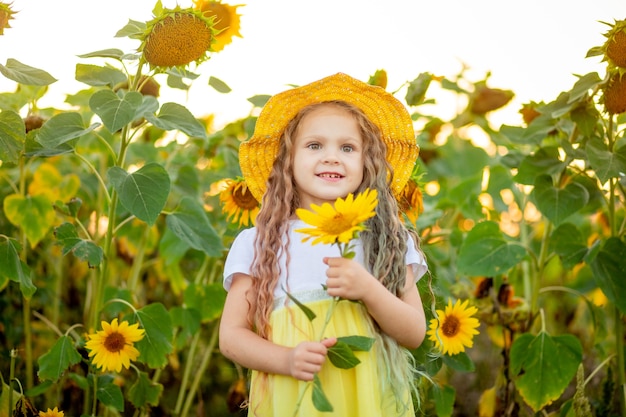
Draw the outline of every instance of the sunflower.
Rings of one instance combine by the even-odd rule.
[[[375,215],[375,208],[377,204],[377,191],[367,189],[355,198],[351,192],[345,199],[338,198],[333,206],[329,203],[325,203],[320,206],[311,204],[312,211],[304,209],[297,209],[296,214],[303,222],[315,227],[295,230],[308,235],[302,241],[304,242],[314,237],[313,245],[318,243],[333,244],[349,244],[357,233],[365,229],[364,222]]]
[[[48,408],[47,411],[39,411],[38,415],[40,416],[38,417],[64,417],[64,413],[63,411],[59,411],[57,407],[53,409]]]
[[[102,368],[104,372],[109,371],[121,372],[122,366],[128,369],[130,365],[130,360],[136,360],[140,353],[132,344],[140,340],[144,337],[145,330],[138,328],[138,324],[129,325],[128,321],[124,321],[118,325],[118,321],[116,317],[110,324],[104,321],[101,322],[103,330],[96,333],[88,335],[88,340],[85,347],[90,350],[89,357],[93,357],[92,361],[98,368]]]
[[[4,29],[11,28],[9,21],[13,19],[13,15],[16,13],[10,7],[12,3],[8,3],[0,2],[0,35],[4,35]]]
[[[142,41],[139,51],[143,53],[143,58],[150,64],[151,68],[182,68],[193,62],[199,64],[208,59],[207,53],[213,50],[211,46],[215,39],[216,31],[214,24],[214,18],[207,18],[202,12],[189,8],[183,9],[178,6],[174,9],[160,8],[160,1],[154,11],[155,18],[146,23],[146,29],[140,37]]]
[[[605,56],[605,60],[609,62],[610,66],[620,68],[620,73],[624,73],[626,70],[626,20],[616,21],[612,25],[607,23],[612,28],[604,35],[607,39],[602,48]]]
[[[217,31],[215,38],[215,42],[212,46],[212,51],[219,52],[227,45],[231,43],[234,36],[243,37],[239,32],[240,28],[240,16],[237,12],[237,8],[243,5],[231,5],[218,1],[194,0],[194,8],[202,12],[206,18],[215,18],[214,26]]]
[[[247,185],[243,179],[232,180],[232,178],[225,181],[227,186],[220,194],[220,201],[223,207],[223,211],[228,215],[228,219],[233,223],[239,223],[240,227],[255,223],[256,217],[260,209],[259,203],[248,189]]]
[[[477,329],[480,323],[477,319],[471,316],[477,312],[476,307],[468,307],[468,299],[463,302],[459,300],[453,305],[450,299],[444,311],[437,310],[438,318],[431,319],[429,329],[427,332],[429,338],[443,354],[455,355],[465,351],[465,347],[473,347],[473,336],[479,333]]]
[[[412,179],[409,179],[398,201],[399,205],[400,211],[405,214],[409,221],[414,224],[416,223],[419,216],[423,211],[423,195],[416,181]]]

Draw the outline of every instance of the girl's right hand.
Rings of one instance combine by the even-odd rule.
[[[320,371],[328,353],[328,349],[336,343],[336,338],[329,338],[319,342],[302,342],[292,349],[289,355],[289,367],[291,376],[299,380],[307,381],[311,381],[316,373]]]

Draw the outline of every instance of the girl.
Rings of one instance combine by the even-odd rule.
[[[278,94],[269,100],[259,116],[253,136],[240,146],[240,165],[248,188],[262,205],[253,228],[242,231],[234,242],[225,263],[224,286],[228,292],[220,327],[220,349],[225,356],[252,371],[249,408],[249,416],[350,416],[367,417],[414,416],[410,390],[414,379],[411,353],[405,348],[417,348],[422,342],[426,329],[425,317],[416,282],[426,271],[425,259],[417,247],[417,237],[409,234],[399,217],[397,200],[412,171],[418,152],[411,118],[402,104],[382,88],[369,85],[340,73],[310,84]],[[378,192],[376,215],[368,220],[355,245],[353,260],[341,257],[337,246],[302,242],[304,235],[296,231],[307,226],[294,215],[297,208],[311,209],[311,204],[333,203],[351,193],[356,195],[368,188]],[[328,351],[336,342],[336,337],[353,335],[372,337],[376,340],[371,350],[356,353],[360,363],[351,369],[338,369],[326,359]],[[301,398],[306,383],[317,378],[334,411],[319,413],[311,398],[311,391]],[[345,299],[337,304],[321,341],[318,337],[333,296]],[[311,322],[287,294],[309,307],[318,317]]]

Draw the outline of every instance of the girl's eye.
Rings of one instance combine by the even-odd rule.
[[[319,150],[321,148],[319,144],[317,143],[310,143],[312,144],[308,144],[307,147],[312,150]]]
[[[341,149],[344,152],[348,153],[353,151],[354,150],[353,146],[349,145],[343,145]]]

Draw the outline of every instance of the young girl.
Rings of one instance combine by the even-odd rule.
[[[240,146],[240,163],[247,186],[261,204],[255,227],[242,231],[234,242],[225,263],[224,286],[228,293],[220,326],[220,349],[225,356],[252,371],[248,415],[261,417],[304,416],[378,417],[414,416],[411,389],[414,380],[412,356],[406,348],[416,348],[422,343],[426,329],[425,317],[416,282],[426,271],[426,262],[417,247],[417,237],[408,233],[399,215],[397,201],[412,171],[418,152],[411,118],[403,105],[384,89],[369,85],[340,73],[310,84],[278,94],[269,100],[259,116],[253,136]],[[305,235],[296,231],[308,226],[294,215],[297,208],[311,209],[311,204],[333,203],[351,193],[355,195],[367,189],[378,191],[376,216],[369,219],[355,244],[353,260],[341,257],[337,246],[302,242]],[[370,351],[355,352],[361,362],[351,369],[339,369],[327,360],[327,352],[336,342],[337,337],[356,335],[376,338]],[[319,412],[313,404],[310,387],[305,384],[319,377],[320,385],[333,408],[333,412]],[[321,340],[320,332],[333,297],[340,297]],[[311,309],[318,316],[311,322],[287,293]]]

